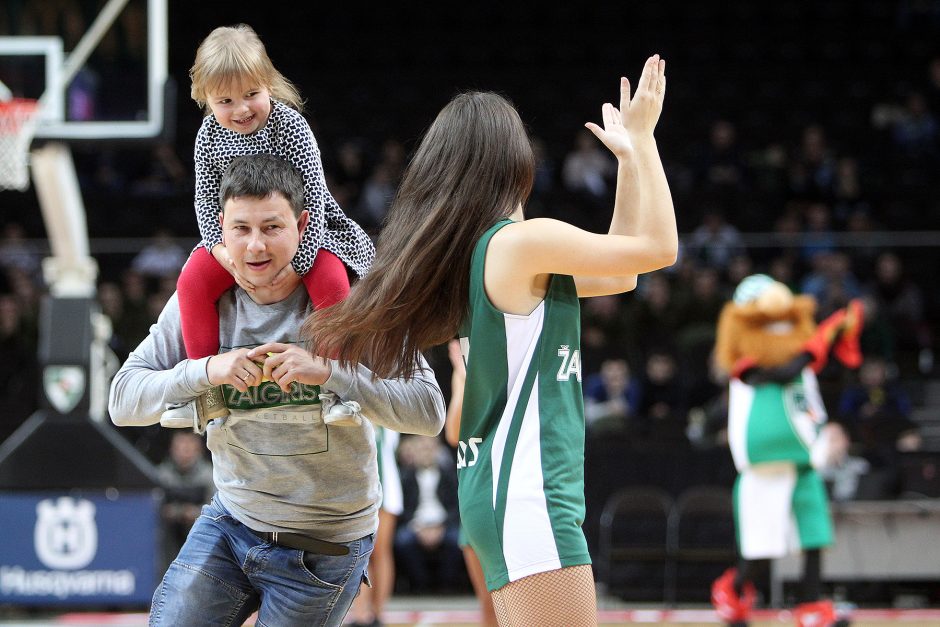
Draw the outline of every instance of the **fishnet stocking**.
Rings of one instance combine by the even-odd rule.
[[[491,593],[495,610],[500,627],[597,627],[596,597],[591,565],[580,565],[532,575],[510,583]]]

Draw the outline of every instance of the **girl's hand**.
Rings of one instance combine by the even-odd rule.
[[[223,244],[218,244],[212,248],[211,253],[220,265],[232,275],[238,285],[246,291],[253,294],[255,290],[255,285],[241,276],[237,271],[234,262],[229,255],[226,248]]]
[[[650,57],[645,64],[635,95],[628,103],[628,108],[623,111],[623,124],[632,137],[645,136],[651,136],[659,119],[662,110],[666,85],[665,70],[665,61],[657,54]]]
[[[275,276],[270,285],[271,288],[276,288],[285,280],[289,277],[293,275],[294,277],[298,276],[291,264],[288,264]]]
[[[605,103],[602,108],[604,128],[589,122],[585,126],[595,134],[620,160],[631,159],[633,155],[633,140],[651,137],[662,109],[665,87],[665,61],[654,55],[646,61],[637,92],[631,100],[631,90],[629,81],[625,77],[621,78],[621,89],[620,110],[609,103]]]

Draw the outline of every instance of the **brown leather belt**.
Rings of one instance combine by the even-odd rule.
[[[349,551],[348,546],[321,540],[297,533],[283,532],[264,532],[251,530],[257,537],[266,542],[288,548],[297,549],[316,554],[339,556],[347,555]]]

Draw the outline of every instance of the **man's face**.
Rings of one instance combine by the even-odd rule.
[[[287,199],[278,193],[263,198],[245,197],[230,198],[226,203],[221,218],[224,244],[239,274],[257,287],[267,287],[277,274],[290,263],[298,247],[300,236],[307,222],[307,211],[302,212],[300,218],[295,218]]]

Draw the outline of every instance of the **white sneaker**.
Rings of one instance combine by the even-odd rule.
[[[196,416],[195,401],[191,401],[183,404],[173,404],[167,405],[167,409],[162,413],[160,420],[161,426],[167,428],[191,428],[195,430],[196,424],[195,420]]]
[[[208,423],[214,419],[227,417],[230,413],[224,402],[221,390],[218,386],[209,389],[194,400],[184,404],[168,406],[167,410],[161,415],[160,425],[167,428],[191,428],[198,434],[203,434]]]
[[[360,426],[362,423],[361,407],[356,401],[341,401],[332,393],[324,393],[319,395],[321,402],[321,410],[324,423],[330,426]]]

